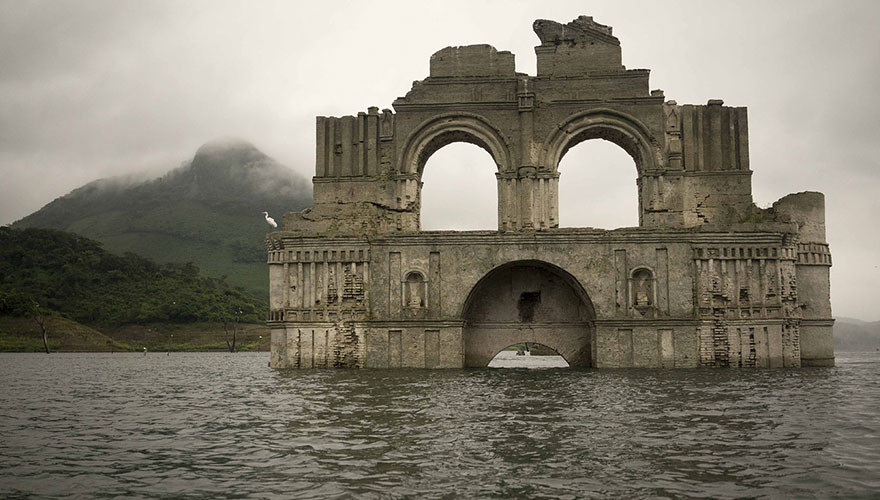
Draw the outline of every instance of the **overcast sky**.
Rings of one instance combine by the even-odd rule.
[[[219,137],[241,137],[307,177],[314,172],[314,115],[350,115],[374,105],[384,108],[427,74],[430,54],[446,46],[485,43],[516,53],[517,71],[535,74],[533,19],[544,18],[567,22],[584,13],[613,28],[622,45],[625,66],[651,69],[651,88],[663,89],[668,99],[699,104],[718,97],[731,106],[748,106],[754,199],[762,207],[791,192],[815,189],[826,193],[828,237],[833,252],[832,301],[835,315],[880,321],[880,271],[878,265],[880,198],[880,49],[880,1],[864,1],[595,2],[475,1],[416,2],[120,1],[40,2],[0,0],[0,224],[10,223],[79,186],[96,178],[140,172],[161,173],[188,160],[201,144]],[[562,163],[561,223],[610,227],[636,224],[635,166],[615,145],[590,140],[572,150]],[[494,168],[487,154],[471,145],[450,145],[429,160],[425,179],[425,227],[454,227],[456,220],[494,227],[496,218]],[[479,181],[451,185],[448,170],[477,173]],[[449,207],[472,208],[459,214]]]

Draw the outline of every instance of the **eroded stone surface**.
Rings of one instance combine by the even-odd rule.
[[[825,239],[823,195],[811,192],[788,195],[766,210],[752,204],[746,109],[711,100],[705,105],[680,105],[648,86],[648,70],[628,70],[622,65],[620,44],[610,28],[583,16],[567,24],[538,19],[533,27],[539,38],[537,77],[515,73],[513,54],[485,45],[445,48],[431,56],[430,75],[394,102],[394,111],[373,107],[352,117],[318,117],[313,209],[285,215],[282,230],[267,237],[270,286],[271,365],[275,367],[484,367],[501,348],[523,341],[542,343],[560,352],[573,367],[773,367],[833,364],[829,281],[830,253]],[[639,227],[613,230],[558,229],[558,163],[571,147],[595,137],[616,143],[634,158],[638,174]],[[452,142],[469,142],[489,152],[498,167],[498,231],[420,232],[421,176],[428,157]]]

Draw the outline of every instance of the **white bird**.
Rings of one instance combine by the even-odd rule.
[[[277,224],[275,220],[267,214],[269,213],[265,211],[263,211],[264,216],[266,221],[271,227],[276,228],[277,228]]]

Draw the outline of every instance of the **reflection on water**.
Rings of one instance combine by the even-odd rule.
[[[789,370],[399,370],[275,371],[267,368],[268,354],[104,354],[0,355],[0,497],[175,498],[331,498],[622,497],[730,498],[747,497],[873,497],[880,486],[880,355],[839,355],[837,368]]]

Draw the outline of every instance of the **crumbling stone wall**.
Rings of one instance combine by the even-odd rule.
[[[282,231],[269,235],[270,325],[273,330],[272,366],[455,367],[485,364],[500,343],[528,340],[559,347],[574,365],[599,367],[794,366],[833,363],[828,271],[831,262],[824,230],[824,198],[817,192],[786,196],[767,210],[752,204],[747,111],[713,98],[704,105],[681,105],[649,87],[648,69],[626,69],[613,29],[582,16],[566,24],[536,20],[538,70],[535,77],[515,72],[515,55],[487,45],[448,47],[430,57],[430,74],[393,103],[394,110],[371,107],[357,115],[317,118],[314,208],[284,216]],[[637,171],[639,227],[607,231],[558,228],[559,161],[581,141],[600,138],[616,143],[633,158]],[[453,142],[468,142],[488,151],[497,167],[498,231],[420,233],[422,173],[430,156]],[[547,323],[538,328],[521,317],[486,323],[470,316],[465,303],[478,287],[489,301],[554,296],[553,285],[539,280],[511,295],[501,288],[529,281],[514,272],[506,285],[486,286],[486,279],[506,266],[527,274],[529,268],[554,269],[551,275],[570,284],[590,307],[590,316],[571,323],[567,334]],[[540,307],[561,308],[556,298]]]

